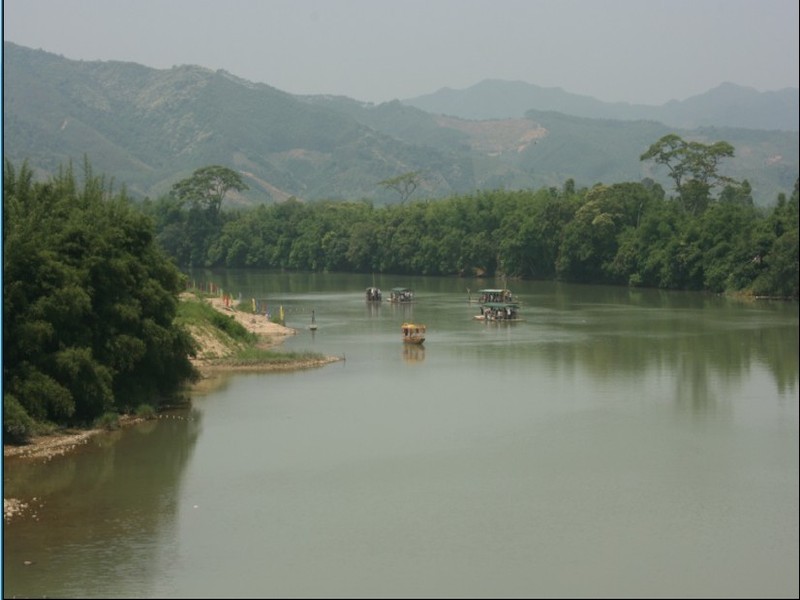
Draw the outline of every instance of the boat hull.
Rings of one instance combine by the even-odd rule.
[[[472,319],[485,322],[495,322],[499,323],[506,322],[520,322],[525,320],[521,318],[487,318],[483,315],[475,315]]]

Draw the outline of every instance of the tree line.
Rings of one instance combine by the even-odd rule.
[[[403,200],[397,205],[376,208],[368,201],[321,201],[307,203],[295,200],[243,210],[218,210],[227,189],[247,189],[235,171],[216,166],[216,177],[226,176],[225,185],[191,185],[209,174],[201,168],[192,178],[175,184],[172,194],[143,204],[143,210],[155,220],[158,241],[182,267],[226,267],[324,271],[556,279],[572,282],[641,286],[666,289],[748,293],[761,296],[798,297],[798,182],[789,198],[781,193],[772,208],[755,207],[748,182],[719,175],[719,163],[735,151],[726,141],[706,145],[667,134],[639,157],[667,170],[676,185],[673,196],[651,180],[596,185],[578,190],[570,178],[559,188],[515,191],[495,190],[431,201],[407,201],[417,185],[416,172],[379,183],[389,187],[397,186]],[[184,190],[193,189],[190,202]]]

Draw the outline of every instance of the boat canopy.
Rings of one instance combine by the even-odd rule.
[[[479,294],[479,301],[483,303],[492,302],[512,303],[513,297],[510,290],[506,288],[499,289],[491,289],[487,288],[478,290]]]
[[[411,289],[406,287],[395,287],[390,290],[394,293],[398,293],[407,292],[411,291]]]

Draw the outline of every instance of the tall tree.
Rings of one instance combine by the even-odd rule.
[[[717,171],[721,159],[734,156],[734,147],[727,142],[719,141],[709,145],[698,142],[688,142],[675,134],[668,134],[649,147],[640,157],[640,161],[652,161],[667,168],[685,208],[693,215],[703,211],[708,204],[711,187],[737,183],[732,179],[722,175]]]
[[[421,179],[419,173],[415,172],[407,172],[407,173],[378,182],[384,187],[396,191],[400,196],[401,203],[404,203],[414,192],[421,183]]]
[[[182,200],[187,200],[198,206],[207,210],[214,216],[219,214],[223,200],[230,190],[243,191],[250,188],[242,181],[240,174],[229,168],[217,165],[212,165],[197,169],[191,176],[174,184],[172,188],[172,194]]]

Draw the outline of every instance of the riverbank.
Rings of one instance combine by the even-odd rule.
[[[233,359],[239,346],[235,342],[219,337],[218,332],[203,328],[189,326],[190,332],[201,348],[192,362],[200,373],[202,379],[218,372],[296,370],[318,367],[341,360],[341,357],[312,355],[302,356],[293,356],[286,360],[275,360],[253,363],[240,363]],[[297,330],[271,321],[264,316],[238,310],[225,304],[224,300],[218,296],[203,299],[217,311],[234,319],[257,338],[255,347],[261,349],[269,349],[280,346],[286,339],[297,334]],[[186,300],[198,299],[192,294],[187,292],[181,296]]]
[[[343,359],[333,356],[290,356],[285,360],[273,360],[260,363],[238,363],[232,358],[240,346],[209,328],[189,325],[188,329],[199,346],[197,355],[191,359],[201,378],[190,387],[189,391],[207,388],[207,381],[225,372],[296,370],[318,367]],[[32,437],[29,443],[20,446],[4,445],[4,458],[19,458],[48,460],[71,451],[86,443],[95,435],[105,430],[100,429],[80,430],[69,429],[55,434]],[[264,317],[241,311],[226,305],[222,298],[215,297],[202,299],[219,312],[232,317],[256,337],[255,347],[263,349],[270,349],[278,346],[291,336],[296,335],[297,330],[269,321]],[[122,415],[119,425],[123,427],[136,424],[143,419]],[[4,516],[8,518],[8,512],[19,514],[19,510],[4,499]],[[198,296],[186,292],[180,298],[185,301],[199,300]]]

